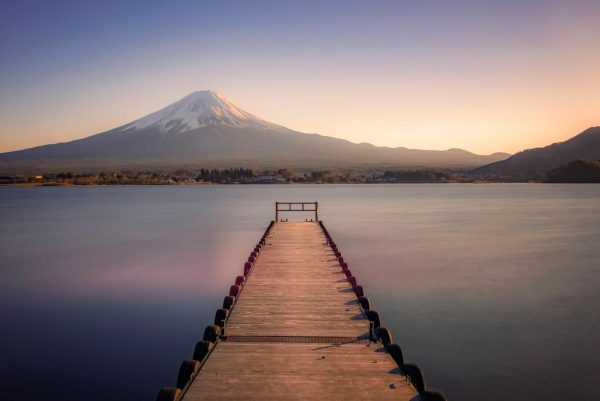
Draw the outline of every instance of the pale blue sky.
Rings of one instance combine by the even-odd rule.
[[[222,93],[248,111],[289,128],[382,145],[435,149],[459,147],[478,152],[514,151],[567,138],[592,125],[600,125],[600,2],[594,1],[327,1],[44,1],[3,1],[0,21],[0,152],[73,139],[106,130],[143,116],[195,90],[212,89]]]

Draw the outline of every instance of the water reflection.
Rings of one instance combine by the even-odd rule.
[[[190,356],[195,342],[213,316],[234,277],[241,272],[242,263],[273,215],[273,201],[319,201],[323,219],[373,303],[404,349],[407,360],[420,363],[431,386],[443,389],[454,400],[507,400],[583,398],[599,380],[600,364],[598,306],[600,220],[599,185],[409,185],[287,186],[0,188],[0,317],[3,323],[0,338],[0,399],[26,400],[115,399],[153,399],[159,387],[173,383],[181,360]]]

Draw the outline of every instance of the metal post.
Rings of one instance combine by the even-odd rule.
[[[319,222],[317,221],[319,221],[318,216],[318,202],[315,202],[315,221]]]
[[[275,222],[279,221],[278,220],[278,206],[279,202],[275,202]]]

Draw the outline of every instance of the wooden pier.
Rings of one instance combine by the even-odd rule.
[[[404,363],[401,348],[395,344],[389,331],[381,326],[379,315],[371,307],[325,227],[317,219],[317,203],[280,203],[276,203],[276,217],[282,210],[295,211],[293,205],[302,205],[297,211],[315,211],[315,220],[299,222],[280,221],[271,223],[245,264],[243,274],[237,277],[224,301],[223,308],[217,311],[214,324],[206,328],[203,339],[197,343],[192,360],[182,362],[176,387],[161,389],[158,401],[251,400],[445,400],[442,393],[426,390],[420,370],[416,365]]]

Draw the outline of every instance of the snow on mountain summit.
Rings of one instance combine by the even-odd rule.
[[[212,125],[223,125],[245,127],[249,126],[275,129],[277,126],[247,112],[237,106],[232,102],[216,92],[209,91],[196,91],[176,102],[158,111],[141,118],[125,126],[124,130],[135,129],[143,129],[151,127],[157,127],[164,133],[176,133],[183,132]]]

